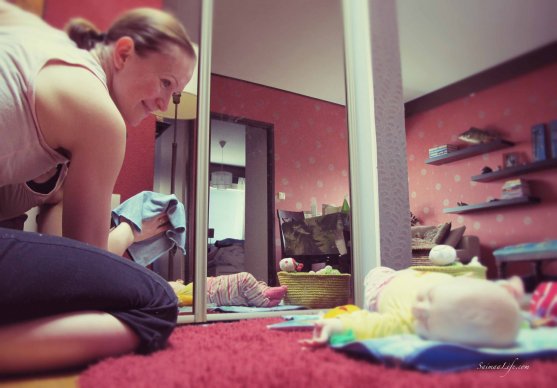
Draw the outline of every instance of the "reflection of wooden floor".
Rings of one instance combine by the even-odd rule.
[[[28,377],[19,377],[11,379],[0,379],[0,388],[78,388],[78,380],[79,372],[74,372],[71,374],[51,375],[39,377],[40,376]]]

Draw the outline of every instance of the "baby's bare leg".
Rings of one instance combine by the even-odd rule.
[[[220,305],[231,305],[261,307],[273,307],[279,304],[286,293],[286,287],[270,287],[264,282],[257,281],[252,274],[245,272],[235,274],[218,276],[207,280],[208,298],[208,302]]]

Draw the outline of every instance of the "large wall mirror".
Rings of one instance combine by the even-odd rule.
[[[309,217],[337,211],[350,202],[347,121],[344,100],[345,95],[342,38],[342,15],[338,0],[326,0],[327,7],[316,7],[313,1],[293,2],[286,8],[283,3],[270,1],[235,0],[214,2],[212,41],[209,191],[208,259],[207,276],[215,276],[245,271],[271,286],[278,285],[277,273],[282,256],[280,227],[277,210],[293,211]],[[194,41],[198,42],[200,1],[166,1],[165,5],[182,19]],[[194,126],[181,121],[179,139],[180,154],[177,173],[185,186],[188,181],[188,146]],[[185,279],[193,281],[193,263],[185,257]],[[315,12],[320,12],[319,22],[309,29],[305,21],[315,18]],[[156,151],[163,154],[171,148],[162,140]],[[350,271],[350,259],[346,249],[342,253],[346,262],[344,269]],[[174,264],[167,276],[174,277],[182,270]],[[168,156],[162,156],[161,173],[168,168]],[[349,221],[344,226],[346,234],[336,238],[349,238]],[[326,67],[327,71],[316,73],[313,69]],[[171,137],[172,127],[161,136]],[[161,271],[170,265],[161,260]],[[188,188],[181,190],[186,201]],[[311,264],[306,264],[305,270],[311,269]]]
[[[260,280],[273,283],[282,249],[276,210],[321,213],[323,204],[340,205],[346,197],[355,201],[354,193],[360,193],[368,199],[375,194],[359,189],[349,193],[350,183],[348,165],[348,135],[347,126],[343,58],[343,32],[340,6],[352,3],[332,0],[281,1],[232,0],[214,2],[214,15],[212,43],[211,110],[214,120],[211,124],[212,139],[214,169],[223,169],[230,145],[217,126],[228,124],[245,126],[241,121],[262,123],[273,131],[267,133],[267,185],[258,195],[261,204],[267,202],[268,209],[259,213],[255,222],[243,211],[244,231],[236,236],[238,240],[246,240],[247,230],[254,225],[268,237],[258,237],[258,242],[268,241],[268,257],[245,260],[242,268],[253,273]],[[402,62],[403,102],[408,103],[481,70],[480,56],[470,54],[473,37],[464,27],[477,29],[478,50],[487,43],[505,41],[516,31],[527,31],[532,38],[530,42],[513,42],[503,56],[495,57],[481,65],[486,68],[554,41],[554,35],[540,41],[536,28],[526,26],[518,30],[512,23],[502,39],[483,39],[495,32],[486,28],[492,27],[501,34],[503,30],[494,23],[444,25],[452,17],[457,18],[465,11],[475,15],[479,8],[454,2],[432,1],[419,7],[410,1],[401,0],[394,2],[373,2],[377,16],[391,14],[396,3],[400,29],[390,20],[383,27],[388,45],[374,45],[380,51],[386,46],[395,46],[399,35],[401,57],[374,55],[375,59],[393,59],[392,63],[372,63],[374,71],[378,68],[382,76],[374,80],[383,100],[388,100],[381,84],[389,83],[398,76],[395,65]],[[389,174],[389,168],[396,164],[405,166],[406,148],[404,132],[395,147],[389,148],[389,125],[375,131],[381,143],[375,151],[380,151],[379,186],[383,202],[390,194],[388,187],[397,187],[403,197],[407,192],[407,171]],[[409,252],[396,241],[407,239],[402,235],[387,241],[391,231],[408,228],[407,224],[391,222],[389,230],[384,224],[385,214],[365,213],[368,218],[382,218],[379,230],[368,230],[364,237],[381,234],[381,245],[402,248],[392,254],[378,254],[388,266],[387,259],[398,260],[393,267],[408,265]],[[192,34],[194,40],[198,42],[200,0],[167,0],[165,5],[175,10]],[[405,130],[398,113],[385,110],[383,120]],[[402,220],[408,206],[405,198],[389,216]],[[536,0],[538,14],[548,15],[551,1]],[[440,33],[451,37],[449,47],[432,44]],[[500,18],[496,4],[490,9],[482,9],[482,17]],[[423,168],[414,153],[409,153],[410,162],[419,166],[417,177],[422,182]],[[503,20],[511,20],[514,14],[524,14],[514,6],[506,9]],[[240,180],[238,174],[231,184],[249,187],[249,179]],[[418,130],[415,142],[421,151],[425,136]],[[503,54],[503,47],[488,48],[483,53]],[[245,209],[254,205],[245,192],[243,201]],[[366,143],[366,150],[352,150],[351,155],[372,152]],[[210,237],[208,245],[227,236]],[[439,69],[424,60],[433,58]],[[394,159],[385,158],[386,149]],[[442,120],[432,124],[433,131]],[[220,148],[221,139],[226,141],[225,146]],[[380,206],[386,213],[390,206]],[[215,226],[213,233],[223,229]],[[453,64],[459,54],[458,65]],[[402,109],[402,101],[395,106]],[[374,26],[382,25],[376,19]],[[362,229],[355,227],[353,233]]]
[[[272,285],[277,283],[278,262],[283,255],[281,247],[281,229],[277,209],[317,216],[322,214],[325,204],[339,209],[349,197],[347,121],[344,105],[344,78],[342,42],[342,16],[339,2],[330,0],[320,16],[323,23],[308,29],[305,21],[316,16],[313,2],[294,2],[287,6],[270,1],[243,1],[214,2],[211,80],[211,188],[209,202],[210,233],[214,233],[208,260],[208,273],[226,273],[235,267],[218,251],[228,249],[238,254],[239,248],[227,248],[228,244],[243,245],[243,263],[236,268],[252,273],[257,279]],[[245,146],[237,148],[245,161],[245,176],[236,176],[238,163],[225,161],[234,157],[238,137]],[[341,64],[331,68],[326,82],[315,74],[314,68],[325,63]],[[228,168],[231,176],[231,190],[219,188],[217,176]],[[244,212],[236,213],[240,206],[221,205],[224,196],[243,203]],[[337,31],[337,40],[329,40],[330,33],[322,34],[323,29]],[[226,224],[230,226],[230,235],[222,234]],[[217,254],[224,262],[212,259]],[[238,242],[232,235],[243,236]]]

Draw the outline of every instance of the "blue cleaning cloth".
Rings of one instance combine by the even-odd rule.
[[[184,205],[179,201],[175,195],[170,195],[147,191],[143,191],[127,200],[112,211],[112,222],[117,226],[120,222],[120,216],[124,217],[134,224],[136,229],[141,231],[143,221],[164,213],[166,213],[172,228],[168,230],[163,234],[138,242],[132,244],[128,250],[134,261],[144,266],[149,265],[161,256],[176,246],[185,252],[186,230]]]
[[[536,329],[522,329],[518,335],[516,346],[508,348],[475,348],[461,345],[421,339],[418,335],[399,335],[375,339],[365,340],[330,346],[335,349],[385,363],[389,365],[400,365],[424,371],[449,372],[470,369],[484,369],[500,366],[501,369],[515,367],[530,359],[557,356],[557,328],[540,328]]]

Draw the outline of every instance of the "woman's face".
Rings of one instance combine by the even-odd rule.
[[[109,84],[110,93],[115,103],[127,124],[136,126],[151,113],[158,110],[165,111],[173,93],[180,93],[192,77],[195,61],[178,46],[169,44],[162,53],[152,52],[142,57],[138,56],[134,50],[132,42],[132,48],[126,53],[123,49],[120,53],[117,45],[115,55],[120,57],[114,59],[116,65],[112,80]]]

